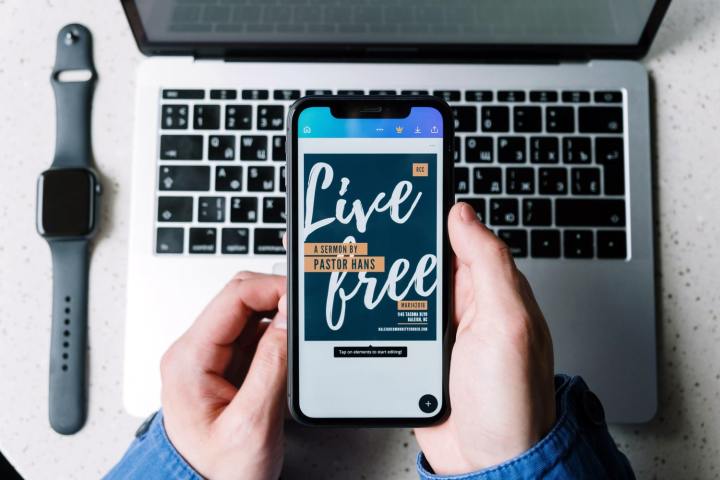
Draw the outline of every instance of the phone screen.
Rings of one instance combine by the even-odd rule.
[[[294,259],[297,276],[297,319],[293,328],[297,336],[298,406],[303,415],[312,418],[419,418],[436,416],[443,406],[443,274],[443,226],[443,117],[437,109],[430,107],[413,107],[405,118],[337,118],[326,105],[302,109],[297,122],[296,228],[293,233],[298,250]]]

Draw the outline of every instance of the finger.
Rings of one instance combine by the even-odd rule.
[[[489,304],[502,305],[507,301],[508,296],[516,297],[520,286],[518,273],[508,247],[478,220],[472,207],[465,203],[460,202],[451,209],[448,222],[449,235],[451,244],[460,265],[459,270],[463,266],[467,267],[472,284],[476,307]]]
[[[181,339],[186,346],[182,351],[183,356],[187,357],[187,361],[205,371],[223,374],[231,361],[233,353],[233,346],[249,323],[253,325],[252,332],[259,317],[268,316],[267,311],[271,317],[277,308],[278,299],[285,293],[286,287],[285,277],[265,274],[238,274],[208,305]]]
[[[287,250],[287,233],[286,231],[283,235],[282,242],[283,247]]]
[[[238,418],[245,417],[249,414],[262,412],[262,416],[269,418],[282,418],[285,401],[287,366],[287,325],[285,315],[277,314],[259,341],[255,354],[246,377],[238,393],[223,413],[223,417]]]

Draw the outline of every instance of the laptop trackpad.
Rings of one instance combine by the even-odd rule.
[[[287,263],[285,262],[281,262],[279,263],[275,263],[272,268],[272,272],[273,274],[282,275],[286,275],[287,271]]]

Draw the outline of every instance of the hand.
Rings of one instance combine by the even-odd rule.
[[[230,478],[278,479],[282,467],[283,453],[283,428],[286,405],[287,338],[286,302],[286,277],[244,272],[237,275],[211,302],[192,325],[165,353],[161,362],[162,394],[165,428],[172,443],[182,456],[203,476],[214,480]],[[259,320],[274,316],[271,323]]]
[[[555,406],[552,344],[548,328],[526,279],[517,269],[507,246],[479,222],[472,207],[460,202],[451,209],[449,220],[449,236],[456,258],[454,286],[454,324],[457,329],[455,343],[452,350],[449,384],[451,413],[444,423],[428,428],[416,429],[416,437],[429,463],[437,474],[462,474],[497,465],[526,451],[541,439],[552,427],[555,421]]]

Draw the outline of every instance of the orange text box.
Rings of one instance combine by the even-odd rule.
[[[428,176],[429,172],[429,164],[427,163],[413,163],[412,166],[412,176],[417,177],[424,177]]]
[[[324,242],[320,243],[304,243],[304,254],[308,256],[330,256],[334,255],[338,256],[361,255],[367,255],[368,251],[368,243],[351,243],[347,242],[343,243]]]
[[[322,273],[339,272],[385,272],[385,257],[377,256],[361,256],[349,257],[327,256],[305,256],[304,263],[305,272],[318,272]]]
[[[398,310],[405,311],[423,311],[428,310],[428,302],[425,300],[401,300],[397,302],[398,304]]]

